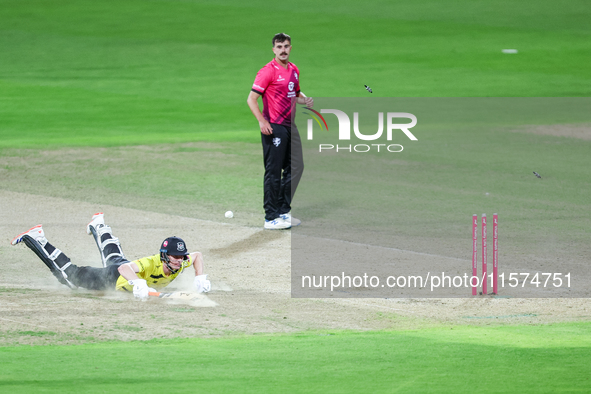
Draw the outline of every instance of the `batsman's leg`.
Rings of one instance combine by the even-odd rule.
[[[71,280],[65,270],[72,266],[69,258],[58,249],[49,243],[44,234],[42,226],[38,225],[19,235],[12,240],[11,244],[14,245],[23,242],[41,259],[59,281],[63,284],[71,288],[75,288],[77,287]]]
[[[104,267],[119,263],[125,260],[125,257],[122,251],[119,239],[112,234],[112,229],[104,223],[104,213],[96,213],[92,218],[91,222],[87,226],[87,233],[92,234],[94,238],[100,253],[103,266]]]
[[[115,288],[115,284],[119,275],[117,268],[122,263],[112,265],[106,268],[82,267],[72,264],[69,258],[60,250],[49,243],[44,234],[42,226],[38,225],[25,232],[20,234],[12,240],[11,244],[16,245],[22,242],[40,258],[50,270],[59,282],[71,288],[81,287],[94,290],[106,290]]]

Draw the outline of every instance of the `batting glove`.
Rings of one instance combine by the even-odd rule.
[[[209,292],[211,289],[211,283],[207,278],[208,274],[203,274],[205,275],[200,275],[195,277],[194,282],[194,286],[196,289],[198,293]]]
[[[142,279],[136,279],[132,280],[129,280],[128,283],[133,286],[133,293],[135,298],[139,298],[141,301],[145,301],[148,299],[149,295],[150,288],[147,285],[147,284],[146,280]]]

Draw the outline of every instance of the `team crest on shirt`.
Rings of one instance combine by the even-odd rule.
[[[292,91],[294,87],[294,83],[293,82],[289,82],[288,87],[289,90]]]
[[[273,144],[277,147],[279,146],[281,142],[281,138],[273,138]]]

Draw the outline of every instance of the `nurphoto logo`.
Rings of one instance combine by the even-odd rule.
[[[318,112],[308,107],[304,107],[313,113],[308,113],[312,118],[307,120],[307,140],[313,140],[314,132],[314,119],[319,126],[321,130],[326,129],[328,132],[328,126],[324,117],[322,114],[332,114],[336,116],[339,124],[338,131],[338,141],[352,141],[351,124],[350,117],[343,111],[336,109],[322,109]],[[391,142],[395,131],[401,131],[412,141],[418,140],[409,129],[413,128],[417,123],[417,117],[411,113],[401,112],[386,112],[386,140]],[[403,146],[399,144],[381,144],[375,143],[373,144],[340,145],[338,144],[319,144],[319,152],[328,151],[344,151],[362,153],[372,150],[393,152],[392,153],[402,152]],[[378,122],[378,127],[377,131],[369,134],[362,133],[359,127],[359,112],[353,112],[353,128],[354,138],[364,141],[375,141],[381,138],[384,133],[384,112],[377,112]],[[408,119],[411,123],[394,123],[394,119]]]

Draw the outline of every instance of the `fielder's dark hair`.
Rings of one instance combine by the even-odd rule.
[[[280,42],[289,41],[291,45],[291,37],[288,35],[284,33],[277,33],[273,38],[272,42],[273,46],[273,48],[276,42]]]

